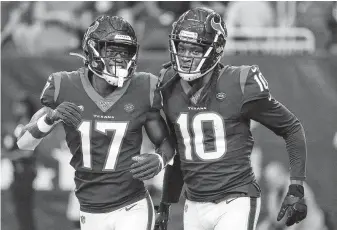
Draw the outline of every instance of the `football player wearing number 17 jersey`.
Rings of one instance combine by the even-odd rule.
[[[135,72],[138,52],[138,44],[133,27],[121,17],[101,16],[93,22],[87,30],[82,43],[84,53],[85,67],[72,72],[60,72],[52,74],[49,78],[41,95],[41,101],[44,107],[34,115],[17,144],[22,149],[34,149],[39,143],[53,128],[58,122],[62,123],[65,130],[67,144],[73,156],[70,163],[75,169],[75,180],[76,188],[75,192],[80,204],[80,221],[82,230],[117,230],[134,229],[145,230],[152,229],[154,225],[154,214],[152,201],[144,186],[143,180],[151,178],[160,172],[174,155],[174,150],[168,138],[168,131],[159,111],[162,105],[161,96],[156,89],[158,78],[148,73]],[[143,126],[156,148],[156,154],[140,154]]]
[[[258,66],[225,66],[220,61],[224,53],[227,35],[227,30],[224,22],[219,14],[212,10],[205,8],[195,8],[184,13],[173,25],[173,29],[169,41],[171,57],[171,63],[165,65],[160,77],[162,83],[158,86],[162,91],[164,104],[163,108],[169,124],[176,139],[177,154],[174,165],[166,168],[162,201],[159,208],[159,214],[155,226],[160,229],[166,229],[170,204],[178,202],[182,186],[185,182],[186,188],[184,193],[186,200],[184,211],[184,230],[221,230],[225,229],[246,230],[255,230],[260,210],[260,189],[254,176],[250,160],[250,156],[254,143],[250,128],[250,119],[254,120],[262,124],[284,139],[290,161],[290,176],[291,184],[284,200],[277,219],[284,219],[287,226],[297,223],[306,217],[307,208],[304,199],[303,181],[306,173],[306,145],[304,131],[298,119],[284,106],[271,96],[267,81],[262,74]]]

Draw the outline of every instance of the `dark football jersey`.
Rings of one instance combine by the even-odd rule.
[[[82,122],[77,130],[63,124],[65,131],[67,144],[73,156],[70,163],[75,169],[76,194],[81,204],[81,210],[92,212],[103,212],[115,209],[132,202],[145,196],[145,189],[142,181],[134,179],[129,171],[132,163],[132,157],[140,154],[142,139],[142,127],[145,122],[147,114],[151,109],[161,109],[161,96],[155,92],[157,77],[147,73],[135,73],[131,80],[125,82],[123,88],[118,88],[111,94],[105,98],[101,97],[93,88],[88,77],[88,71],[85,67],[78,70],[73,72],[61,72],[55,73],[50,76],[42,93],[41,98],[42,104],[55,109],[61,103],[65,101],[73,102],[83,109]]]
[[[231,192],[241,192],[253,196],[259,196],[260,192],[252,170],[250,157],[254,142],[250,129],[250,120],[242,116],[241,109],[244,103],[254,100],[270,97],[267,81],[262,75],[257,66],[226,66],[220,71],[216,86],[207,93],[210,98],[207,103],[200,103],[192,97],[188,97],[188,92],[191,88],[188,83],[180,79],[174,84],[163,92],[165,113],[169,121],[173,124],[177,142],[177,147],[181,162],[181,167],[186,187],[185,195],[188,199],[198,201],[210,201],[218,199]],[[161,72],[161,80],[163,86],[174,78],[176,72],[170,68]],[[201,94],[197,91],[195,95]]]

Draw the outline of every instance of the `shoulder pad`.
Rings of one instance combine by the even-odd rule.
[[[71,80],[71,81],[76,83],[77,84],[80,79],[81,73],[84,77],[85,73],[85,68],[81,68],[75,71],[67,72],[63,72],[67,78]]]
[[[172,62],[169,62],[164,64],[161,66],[165,69],[170,68],[168,67],[172,66]]]
[[[251,66],[241,66],[240,69],[240,85],[243,96],[243,103],[257,99],[268,98],[270,95],[268,84],[267,80],[264,77],[256,64]]]
[[[61,88],[71,85],[75,85],[76,86],[81,85],[80,72],[83,70],[81,69],[78,70],[70,72],[62,71],[54,73],[49,76],[44,88],[42,91],[40,98],[42,105],[55,109],[58,105],[57,101],[59,97],[59,95]],[[67,91],[67,88],[63,89]]]
[[[64,72],[57,72],[52,74],[48,77],[48,78],[46,83],[42,91],[40,98],[42,105],[52,108],[56,108],[56,102],[59,94],[61,83],[62,78],[64,74]]]

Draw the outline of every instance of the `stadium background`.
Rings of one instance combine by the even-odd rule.
[[[229,49],[223,60],[224,63],[234,65],[249,64],[257,64],[268,81],[273,96],[288,107],[300,120],[305,128],[308,147],[307,181],[315,195],[316,202],[330,217],[337,227],[337,200],[336,196],[337,184],[336,170],[337,160],[337,70],[336,43],[337,13],[336,2],[300,2],[296,3],[258,2],[236,5],[232,2],[178,2],[174,4],[167,2],[90,2],[86,3],[76,2],[41,2],[35,3],[1,2],[1,133],[10,132],[14,122],[9,107],[19,96],[26,95],[32,97],[38,106],[40,93],[48,76],[55,71],[78,69],[82,64],[82,60],[68,56],[68,52],[78,50],[83,32],[95,16],[103,13],[116,14],[123,16],[133,24],[138,35],[141,47],[139,55],[138,70],[158,74],[162,64],[170,60],[167,48],[170,25],[175,18],[190,7],[203,4],[211,7],[224,15],[232,26],[252,29],[266,39],[271,39],[264,32],[274,28],[281,30],[285,28],[295,28],[294,37],[300,49],[292,48],[285,43],[276,50],[260,47],[256,48],[233,46],[237,42],[251,40],[257,44],[257,38],[251,38],[249,33],[242,38],[240,31],[228,34],[232,37],[228,45]],[[73,188],[72,179],[72,170],[68,164],[70,155],[62,145],[63,131],[58,129],[57,134],[47,137],[40,146],[37,161],[38,176],[33,183],[36,189],[34,213],[38,229],[63,230],[72,228],[67,213],[69,194]],[[266,194],[268,189],[263,171],[271,161],[278,161],[288,169],[288,159],[283,140],[262,126],[257,125],[253,132],[258,147],[261,164],[257,170],[261,174],[260,181],[263,195],[260,221],[267,216]],[[11,163],[2,149],[1,166],[1,226],[3,230],[14,230],[18,228],[9,188],[13,180]],[[179,205],[173,205],[170,229],[182,229],[183,198]],[[314,40],[309,36],[299,39],[295,30],[299,27],[304,27],[314,35]],[[301,41],[314,42],[314,46],[307,46]],[[155,202],[159,201],[159,193],[154,193]],[[250,4],[254,4],[258,9],[252,9]],[[256,17],[256,15],[270,15],[263,17]],[[230,15],[239,15],[238,19]]]

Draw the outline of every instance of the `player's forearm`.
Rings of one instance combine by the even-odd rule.
[[[173,146],[172,142],[170,138],[168,129],[165,122],[158,110],[158,112],[152,112],[148,116],[147,123],[146,121],[145,128],[147,133],[150,140],[155,146],[156,149],[156,153],[160,155],[163,162],[163,167],[165,167],[173,158],[175,154],[175,150]]]
[[[23,129],[20,136],[17,141],[17,145],[19,149],[24,150],[34,150],[46,135],[52,130],[54,126],[53,122],[49,120],[47,114],[51,109],[49,108],[43,107],[45,108],[40,109],[32,118],[29,124],[26,125]]]
[[[168,138],[165,138],[158,147],[157,145],[156,148],[156,153],[160,155],[163,161],[162,163],[163,167],[167,167],[166,166],[173,158],[175,154],[175,149],[174,149],[172,144],[169,140]]]
[[[294,184],[300,184],[299,180],[300,181],[301,181],[305,180],[306,174],[306,157],[307,153],[306,142],[303,126],[299,123],[298,119],[297,122],[292,126],[294,126],[288,134],[284,136],[284,137],[286,144],[286,148],[289,156],[290,168],[290,175],[291,183]]]
[[[166,204],[177,203],[179,202],[180,195],[184,184],[182,172],[180,166],[180,161],[179,156],[175,156],[173,165],[168,165],[165,170],[163,185],[163,190],[161,202]]]

